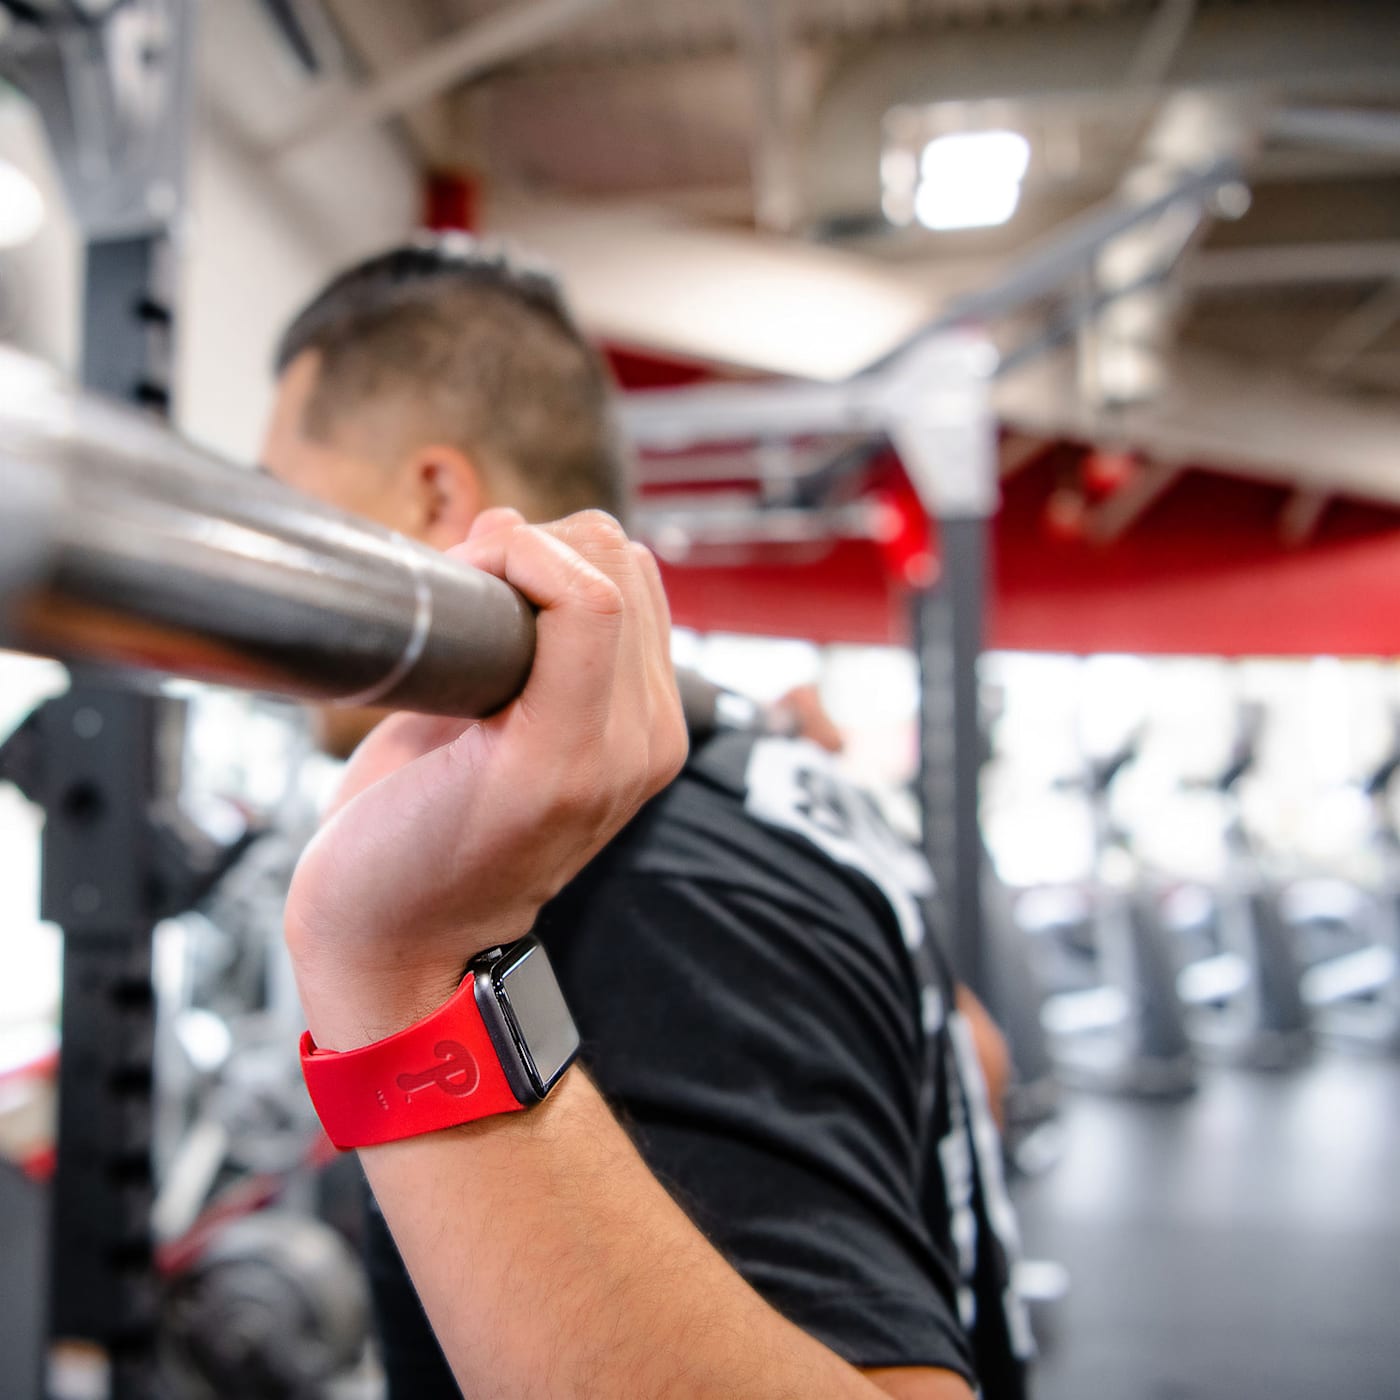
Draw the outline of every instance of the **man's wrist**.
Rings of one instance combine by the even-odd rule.
[[[399,1032],[435,1011],[456,992],[471,960],[491,948],[510,943],[527,934],[533,919],[500,920],[491,931],[469,930],[410,953],[413,962],[403,962],[403,952],[369,966],[345,952],[370,942],[346,930],[335,940],[310,935],[289,917],[285,934],[308,1027],[319,1048],[338,1051],[356,1049]]]
[[[417,985],[388,1017],[377,1008],[368,1025],[364,1016],[312,1011],[310,1028],[300,1041],[301,1065],[308,1090],[327,1135],[339,1149],[356,1148],[399,1140],[530,1107],[546,1098],[578,1053],[579,1034],[539,939],[526,937],[505,948],[495,948],[474,960],[453,994],[422,1016]],[[355,1044],[347,1051],[317,1042],[317,1035]]]
[[[451,968],[418,969],[411,978],[385,975],[308,979],[299,974],[304,1015],[315,1044],[323,1050],[342,1052],[357,1049],[400,1032],[436,1011],[457,991],[465,971],[465,963]]]

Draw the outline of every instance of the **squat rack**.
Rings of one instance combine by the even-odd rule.
[[[38,707],[3,747],[4,770],[46,813],[42,850],[41,915],[64,929],[57,1169],[51,1189],[49,1336],[97,1344],[88,1364],[113,1400],[153,1394],[158,1290],[150,1241],[153,1041],[152,936],[156,921],[191,902],[212,870],[211,853],[192,842],[171,818],[183,704],[75,672],[69,692]],[[169,413],[175,316],[173,243],[185,197],[195,0],[149,0],[101,12],[6,5],[12,22],[0,47],[0,74],[28,95],[39,113],[84,244],[80,376],[89,388],[162,417]]]

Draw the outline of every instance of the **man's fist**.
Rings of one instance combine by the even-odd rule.
[[[669,612],[654,558],[605,513],[587,511],[548,526],[531,526],[514,510],[490,510],[478,517],[467,540],[449,555],[505,579],[539,609],[535,663],[523,693],[501,713],[479,723],[403,714],[385,720],[356,751],[331,814],[297,867],[286,907],[286,932],[313,1037],[325,1049],[344,1050],[391,1033],[421,1017],[452,994],[471,955],[528,932],[540,907],[583,867],[682,766],[688,745],[670,657]]]

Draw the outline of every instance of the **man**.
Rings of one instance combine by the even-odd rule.
[[[522,700],[481,727],[395,716],[359,746],[338,809],[300,866],[288,907],[288,933],[316,1045],[340,1052],[402,1029],[448,998],[470,954],[534,928],[549,953],[582,1036],[582,1057],[552,1098],[525,1114],[365,1150],[361,1157],[448,1359],[446,1364],[383,1229],[371,1253],[391,1395],[765,1395],[893,1395],[918,1400],[1021,1395],[1024,1322],[1007,1277],[1014,1231],[971,1037],[926,921],[927,870],[810,744],[724,735],[696,748],[682,773],[625,825],[638,800],[668,780],[675,765],[665,607],[653,561],[596,514],[530,527],[590,506],[626,516],[628,473],[611,423],[607,379],[547,280],[452,239],[396,250],[340,275],[296,318],[278,350],[278,395],[263,457],[284,481],[505,576],[540,607],[540,656]],[[367,724],[343,717],[330,739],[347,747]]]

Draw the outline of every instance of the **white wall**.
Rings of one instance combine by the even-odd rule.
[[[302,301],[338,266],[403,237],[416,221],[419,198],[418,176],[402,144],[381,130],[367,129],[323,142],[288,161],[274,162],[262,153],[262,141],[291,123],[302,106],[321,94],[290,66],[257,7],[246,0],[221,0],[202,8],[199,48],[199,99],[192,145],[188,217],[181,241],[181,288],[178,306],[177,419],[190,436],[240,460],[253,459],[268,401],[270,352],[281,327]],[[0,336],[70,370],[76,360],[79,283],[78,250],[34,115],[17,95],[0,93],[0,153],[39,180],[51,212],[44,230],[29,246],[0,255]]]
[[[76,357],[77,287],[79,248],[72,226],[63,211],[63,196],[50,165],[42,130],[31,108],[16,95],[0,86],[0,157],[19,167],[34,180],[42,192],[49,215],[40,234],[22,247],[0,251],[0,341],[17,344],[67,370],[72,370]]]
[[[399,139],[377,128],[362,128],[277,161],[265,154],[266,142],[288,128],[306,106],[322,98],[334,82],[311,85],[289,63],[258,7],[245,0],[225,0],[202,8],[200,110],[192,155],[191,215],[182,302],[179,396],[181,422],[192,435],[223,451],[248,460],[255,451],[267,402],[270,352],[284,323],[334,269],[408,234],[418,218],[421,185],[413,164]]]
[[[362,192],[363,206],[357,217],[329,230],[311,229],[288,201],[284,189],[260,162],[207,118],[197,128],[192,167],[191,222],[186,238],[180,308],[177,400],[180,425],[194,437],[236,458],[252,460],[268,400],[271,351],[285,322],[334,270],[373,249],[401,239],[412,226],[417,205],[417,181],[407,166],[355,167],[345,173],[351,185]]]

